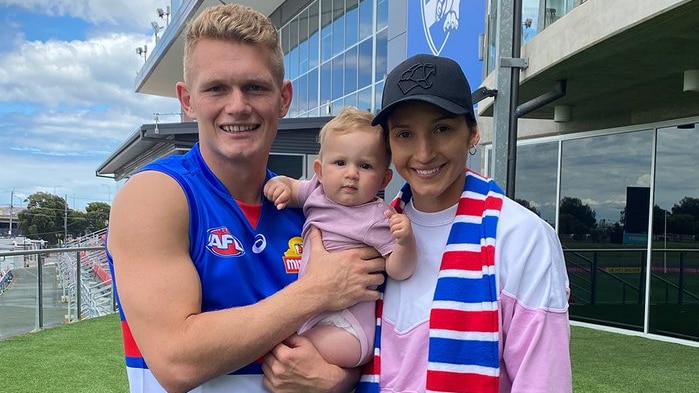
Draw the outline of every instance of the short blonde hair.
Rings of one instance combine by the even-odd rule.
[[[374,117],[371,112],[354,107],[349,106],[344,108],[341,112],[325,124],[321,129],[318,136],[318,142],[320,145],[320,155],[322,155],[324,141],[329,134],[345,134],[359,129],[364,131],[375,132],[379,138],[380,142],[384,147],[387,159],[387,164],[390,164],[391,156],[390,148],[383,135],[382,129],[380,125],[372,126],[371,123]]]
[[[284,60],[278,31],[270,19],[263,14],[249,7],[237,4],[228,4],[209,7],[193,20],[188,23],[186,30],[186,40],[183,61],[184,78],[185,82],[189,79],[188,74],[190,59],[195,48],[199,41],[203,39],[209,39],[228,40],[248,44],[259,45],[269,50],[271,54],[272,66],[272,71],[278,85],[282,86],[284,75]]]

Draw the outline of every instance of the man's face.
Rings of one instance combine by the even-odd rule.
[[[210,166],[216,167],[218,163],[226,164],[235,161],[264,165],[272,143],[276,136],[279,118],[285,116],[291,102],[292,89],[289,83],[285,81],[281,87],[273,76],[271,54],[264,47],[222,40],[202,39],[191,54],[188,72],[188,84],[178,83],[178,95],[185,111],[188,116],[197,120],[202,153]]]

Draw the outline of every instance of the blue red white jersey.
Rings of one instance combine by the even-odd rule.
[[[163,158],[144,167],[141,171],[157,171],[167,174],[179,183],[186,196],[189,207],[189,229],[190,255],[201,280],[203,312],[253,304],[277,292],[297,278],[303,244],[300,236],[304,218],[300,209],[288,209],[279,210],[263,196],[261,213],[257,227],[253,228],[229,192],[206,165],[196,144],[187,154]],[[131,393],[164,392],[147,367],[130,332],[125,316],[119,307],[122,321],[127,369]],[[263,392],[261,363],[254,363],[233,373],[213,380],[191,391],[198,393],[230,392],[234,391]],[[268,171],[266,181],[275,174]],[[107,252],[112,271],[112,256]]]

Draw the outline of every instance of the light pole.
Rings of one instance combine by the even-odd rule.
[[[13,203],[16,196],[15,195],[15,191],[13,188],[11,191],[10,210],[9,215],[10,213],[8,235],[11,239],[13,236],[12,228],[13,226],[14,205]],[[22,199],[18,199],[20,200],[20,208],[21,206]]]
[[[667,273],[667,212],[668,211],[664,210],[664,273]]]
[[[13,209],[14,193],[14,189],[12,189],[11,193],[10,206],[10,210],[9,215],[10,213],[9,224],[8,237],[12,238],[12,234],[13,216]]]
[[[107,187],[108,193],[108,197],[107,202],[110,206],[111,204],[111,189],[110,185],[106,184],[102,184],[102,186]]]

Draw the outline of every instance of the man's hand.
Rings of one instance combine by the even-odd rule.
[[[359,377],[359,369],[344,369],[328,363],[321,356],[309,340],[301,336],[295,335],[290,337],[276,347],[266,356],[262,367],[264,374],[263,384],[265,388],[274,393],[319,393],[342,392],[348,391],[357,381]]]
[[[310,244],[304,245],[304,252],[311,253],[304,275],[298,281],[312,286],[312,290],[317,300],[323,303],[325,311],[335,311],[347,308],[357,303],[365,301],[376,301],[379,297],[379,293],[376,289],[384,280],[385,261],[374,248],[367,247],[328,253],[323,246],[320,230],[312,228],[309,236]]]

